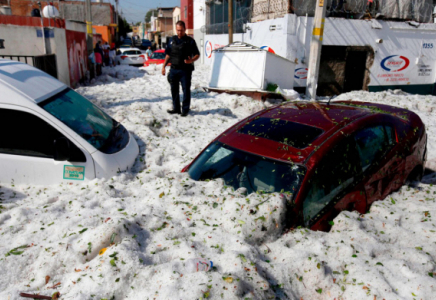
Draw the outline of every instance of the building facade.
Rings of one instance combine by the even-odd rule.
[[[116,31],[114,7],[110,3],[100,2],[91,2],[91,8],[93,27],[98,34],[101,34],[103,42],[113,43]],[[59,10],[59,17],[65,20],[69,20],[82,22],[86,22],[86,10],[84,1],[53,1],[52,4]],[[2,0],[5,4],[10,3],[12,15],[19,16],[31,16],[33,10],[39,9],[38,0]],[[42,9],[51,2],[41,1],[41,5]]]
[[[175,35],[177,34],[176,29],[176,23],[181,20],[181,12],[180,7],[175,7],[173,11],[173,35]]]
[[[10,59],[27,63],[36,67],[38,66],[35,62],[39,59],[46,57],[53,57],[53,61],[47,61],[55,70],[56,75],[52,74],[64,83],[74,88],[85,80],[88,72],[88,51],[86,41],[86,23],[59,19],[55,21],[44,18],[44,34],[42,33],[41,24],[41,19],[38,17],[22,16],[0,16],[0,30],[2,38],[5,40],[5,49],[0,49],[0,58],[3,57]]]
[[[356,90],[379,91],[389,89],[401,89],[407,92],[423,94],[436,94],[436,27],[432,16],[436,2],[432,0],[410,3],[412,10],[408,10],[408,6],[398,6],[398,1],[384,0],[365,1],[359,0],[339,1],[331,0],[325,21],[318,88],[318,95],[333,95]],[[242,26],[235,26],[234,41],[242,41],[264,49],[297,63],[293,76],[295,89],[304,92],[306,87],[313,23],[314,0],[293,0],[290,6],[286,6],[286,1],[261,1],[253,0],[251,7],[251,15],[242,14]],[[209,65],[213,59],[213,50],[228,44],[229,39],[225,27],[228,17],[225,0],[220,3],[206,1],[196,4],[194,8],[194,25],[195,37],[202,50],[202,61]],[[241,6],[243,1],[237,1]]]
[[[154,38],[157,45],[162,48],[166,46],[168,39],[174,35],[173,15],[176,8],[174,7],[165,7],[161,8],[157,8],[158,14],[156,19],[154,19],[155,27],[155,31]]]
[[[194,1],[192,0],[181,0],[181,9],[180,7],[181,13],[181,20],[185,22],[186,26],[186,34],[193,36],[194,34],[194,30],[193,32],[194,26]]]

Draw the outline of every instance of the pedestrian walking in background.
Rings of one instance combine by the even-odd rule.
[[[194,67],[193,63],[200,57],[200,53],[194,39],[186,35],[186,27],[184,21],[178,21],[176,25],[177,36],[172,37],[171,43],[168,44],[165,51],[166,55],[165,61],[162,68],[162,75],[166,74],[166,66],[171,60],[171,69],[168,75],[168,80],[171,85],[171,91],[173,103],[173,109],[166,111],[171,114],[179,114],[183,117],[187,116],[190,110],[191,92],[190,90],[191,86],[192,72],[194,71]],[[182,109],[180,106],[180,94],[179,85],[181,82],[183,93],[183,100]]]
[[[99,47],[98,42],[94,51],[94,58],[96,65],[96,75],[99,76],[102,74],[101,67],[102,69],[102,52],[100,48]]]
[[[153,52],[152,51],[150,45],[146,51],[147,59],[147,60],[151,58]]]
[[[107,42],[101,47],[103,48],[103,52],[104,62],[105,66],[109,66],[110,64],[110,56],[109,58],[110,47],[108,43]]]
[[[109,57],[110,61],[109,63],[111,67],[114,67],[115,65],[116,51],[115,47],[112,47],[112,49],[110,49],[109,53]]]

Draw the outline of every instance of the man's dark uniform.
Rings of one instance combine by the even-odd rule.
[[[171,85],[171,90],[174,110],[179,113],[183,113],[187,114],[190,110],[191,92],[190,90],[191,86],[192,71],[195,69],[193,64],[186,64],[184,61],[190,57],[191,59],[195,56],[200,54],[198,48],[194,39],[186,35],[184,35],[180,40],[176,34],[166,48],[165,53],[170,56],[171,69],[168,76],[168,79]],[[180,106],[179,83],[181,83],[183,92],[183,99],[182,112]]]

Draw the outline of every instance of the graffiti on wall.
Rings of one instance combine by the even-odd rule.
[[[81,32],[66,30],[67,48],[69,65],[70,75],[70,84],[73,88],[77,86],[77,84],[82,82],[85,78],[88,64],[87,61],[88,57],[87,56],[86,33]]]

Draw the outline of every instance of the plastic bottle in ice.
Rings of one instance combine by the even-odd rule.
[[[174,262],[172,267],[173,271],[175,271],[181,273],[188,273],[205,272],[209,271],[213,266],[213,262],[211,261],[206,260],[202,258],[192,258],[185,261],[180,261]]]

